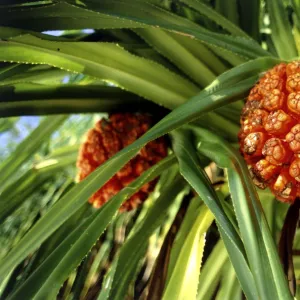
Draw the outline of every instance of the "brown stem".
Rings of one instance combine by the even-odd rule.
[[[290,206],[286,215],[285,219],[281,233],[279,244],[279,255],[286,275],[288,280],[290,290],[292,295],[295,296],[296,290],[296,282],[294,270],[293,259],[293,243],[296,230],[299,220],[300,198],[296,198],[295,202]]]
[[[295,256],[300,256],[300,250],[297,249],[293,249],[292,253],[294,257]]]

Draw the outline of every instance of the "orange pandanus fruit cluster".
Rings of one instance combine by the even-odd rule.
[[[94,127],[87,132],[86,139],[81,146],[77,161],[78,173],[77,177],[80,182],[108,159],[123,148],[131,144],[142,135],[151,127],[152,121],[151,117],[146,114],[120,113],[110,114],[109,119],[102,119],[96,123]],[[164,137],[150,142],[129,162],[114,176],[103,186],[95,193],[90,197],[89,202],[96,208],[100,207],[123,188],[129,184],[138,177],[146,170],[158,162],[167,155],[167,146]],[[128,200],[124,202],[120,210],[131,210],[146,199],[155,186],[156,180],[146,184]]]
[[[282,63],[265,73],[265,74],[251,91],[242,112],[241,121],[241,129],[239,133],[240,149],[246,161],[250,166],[250,172],[254,182],[259,188],[263,188],[269,187],[278,200],[285,202],[293,203],[296,198],[300,196],[300,61],[295,61],[287,64]]]

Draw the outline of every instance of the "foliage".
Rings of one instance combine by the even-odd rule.
[[[0,148],[0,230],[1,234],[0,271],[0,299],[7,299],[189,299],[281,299],[293,298],[277,248],[288,206],[276,201],[268,191],[257,192],[252,184],[248,169],[236,148],[240,114],[244,98],[263,72],[280,62],[296,59],[299,54],[300,1],[188,0],[110,0],[23,1],[2,1],[0,8],[0,140],[6,134],[12,139]],[[152,113],[157,122],[147,133],[112,157],[80,183],[75,183],[77,151],[84,134],[103,114],[115,112],[135,111]],[[169,156],[153,166],[98,210],[87,205],[87,199],[103,185],[147,143],[163,135],[170,139]],[[159,176],[159,180],[155,190],[142,206],[131,212],[119,213],[117,208],[144,184]],[[38,126],[26,136],[22,131],[19,137],[17,129],[24,116],[39,116]],[[297,230],[294,242],[294,264],[296,279],[300,279],[300,267],[297,249],[300,237]]]

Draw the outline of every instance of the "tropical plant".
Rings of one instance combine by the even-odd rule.
[[[300,290],[296,280],[300,278],[300,231],[296,230],[299,213],[299,200],[290,206],[276,200],[268,190],[257,191],[252,182],[247,166],[238,150],[238,136],[241,111],[249,91],[267,70],[280,63],[297,59],[300,49],[300,0],[84,0],[4,1],[0,4],[0,131],[8,136],[9,142],[1,146],[0,218],[1,222],[0,299],[173,299],[292,299]],[[77,154],[83,135],[96,121],[113,112],[131,112],[150,113],[158,122],[138,139],[107,160],[81,182],[75,183]],[[144,172],[98,209],[93,209],[87,200],[147,144],[162,136],[169,138],[169,155]],[[147,183],[159,177],[158,183],[149,198],[136,209],[128,212],[119,212],[119,207]],[[38,117],[39,125],[26,136],[18,136],[18,127],[29,115]]]

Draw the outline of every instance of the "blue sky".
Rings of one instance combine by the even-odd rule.
[[[0,133],[0,153],[1,153],[0,157],[2,157],[8,155],[9,150],[8,146],[11,142],[17,145],[18,144],[35,128],[38,126],[40,120],[40,116],[23,116],[25,117],[20,117],[20,118],[16,123],[15,125],[16,131],[14,131],[10,130],[2,133]]]

